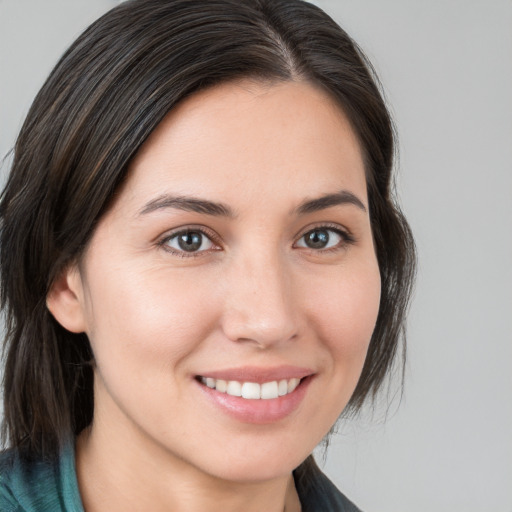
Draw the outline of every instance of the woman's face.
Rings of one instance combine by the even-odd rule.
[[[326,94],[306,83],[259,84],[247,81],[219,86],[189,98],[167,116],[136,155],[127,180],[108,213],[101,220],[78,269],[71,269],[67,279],[79,305],[80,321],[71,328],[87,332],[95,357],[95,415],[92,430],[114,444],[121,442],[135,453],[148,453],[224,479],[242,481],[261,480],[285,474],[301,463],[330,429],[346,405],[358,381],[377,316],[380,294],[380,278],[369,220],[365,176],[359,144],[344,114]]]

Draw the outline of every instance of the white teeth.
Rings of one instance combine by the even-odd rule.
[[[288,381],[286,380],[280,380],[278,386],[278,392],[279,396],[283,396],[287,394],[288,392]]]
[[[261,398],[264,399],[271,399],[278,398],[279,394],[278,393],[278,385],[277,381],[271,381],[273,382],[268,382],[261,385]]]
[[[219,379],[217,380],[215,380],[215,388],[217,391],[225,393],[227,390],[227,381],[226,381]]]
[[[232,396],[238,396],[236,397],[242,396],[242,386],[240,382],[236,381],[229,381],[227,387],[226,393]]]
[[[242,391],[241,396],[246,399],[260,399],[261,397],[261,388],[260,384],[256,383],[246,382],[242,384]]]
[[[301,379],[295,378],[289,380],[288,383],[288,393],[290,393],[295,390],[298,385]]]
[[[275,399],[293,392],[300,383],[300,378],[285,379],[278,381],[271,381],[260,384],[252,382],[226,381],[226,380],[201,377],[201,382],[208,387],[222,393],[226,393],[232,396],[241,397],[245,399]]]

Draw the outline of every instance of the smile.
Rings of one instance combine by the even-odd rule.
[[[262,383],[248,382],[242,382],[234,380],[225,380],[202,376],[198,378],[202,384],[221,393],[225,393],[231,396],[252,400],[267,400],[276,399],[280,397],[285,396],[293,392],[300,383],[301,379],[296,378],[277,380]]]

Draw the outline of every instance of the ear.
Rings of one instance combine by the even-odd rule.
[[[83,285],[79,271],[75,264],[63,270],[59,277],[55,280],[46,299],[46,303],[49,310],[57,321],[67,330],[76,333],[80,333],[86,330],[84,303]]]

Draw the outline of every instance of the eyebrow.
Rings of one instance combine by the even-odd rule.
[[[171,208],[203,214],[233,218],[236,215],[228,205],[221,203],[189,196],[180,196],[165,194],[146,203],[139,213],[139,215],[144,215],[160,209]],[[346,204],[351,204],[366,212],[367,210],[362,201],[354,194],[345,190],[336,193],[324,195],[318,198],[307,200],[294,209],[293,214],[302,215],[319,211],[335,206]]]
[[[295,209],[295,213],[302,215],[319,211],[335,206],[346,204],[351,204],[357,207],[364,212],[367,212],[367,209],[362,201],[355,195],[353,193],[346,190],[342,190],[336,193],[329,194],[310,200],[308,200],[302,203]]]
[[[165,194],[157,198],[146,203],[139,213],[141,215],[150,213],[160,209],[171,208],[215,216],[235,217],[233,210],[225,204],[197,198],[189,196],[178,196]]]

